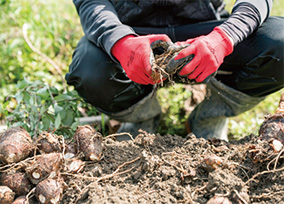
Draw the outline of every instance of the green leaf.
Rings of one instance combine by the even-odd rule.
[[[50,87],[50,90],[52,94],[57,95],[59,93],[58,89],[54,87]]]
[[[47,114],[47,116],[45,115],[42,117],[42,121],[44,130],[45,130],[49,129],[51,124],[51,120]]]
[[[64,108],[60,106],[56,103],[55,105],[54,103],[54,110],[56,114],[64,110]]]
[[[15,95],[15,99],[16,99],[18,104],[20,104],[22,101],[24,96],[23,96],[22,92],[17,92]]]
[[[32,83],[30,82],[25,79],[23,80],[18,82],[17,87],[17,88],[21,89],[25,88],[25,87],[30,85]]]
[[[50,96],[49,92],[46,87],[44,87],[40,89],[36,92],[42,99],[48,99],[49,95]]]
[[[21,93],[23,93],[23,97],[25,104],[29,104],[30,98],[31,97],[30,94],[29,94],[25,91],[23,92]]]
[[[73,97],[66,94],[61,94],[57,96],[53,99],[58,100],[70,100],[75,99]]]
[[[60,127],[61,123],[61,118],[60,114],[58,114],[55,120],[55,128],[58,129]]]
[[[66,114],[63,121],[62,122],[63,124],[67,126],[71,126],[74,120],[74,115],[75,115],[73,111],[69,109],[70,110],[65,111],[65,115]]]

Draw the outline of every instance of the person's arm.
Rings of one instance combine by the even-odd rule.
[[[186,76],[190,79],[200,82],[204,81],[209,76],[218,70],[218,69],[223,62],[225,57],[229,55],[233,52],[233,48],[256,30],[264,21],[269,15],[272,5],[272,0],[237,0],[233,8],[232,15],[222,24],[214,28],[214,30],[207,35],[187,40],[188,41],[176,43],[177,45],[190,44],[188,47],[179,52],[177,56],[173,58],[170,64],[173,67],[169,68],[174,70],[174,66],[178,67],[181,63],[186,63],[178,74]],[[190,62],[187,61],[189,56],[194,56]]]
[[[127,76],[133,81],[140,84],[153,84],[158,83],[152,79],[152,69],[153,55],[151,47],[151,44],[157,41],[162,41],[171,42],[170,38],[166,35],[158,35],[138,36],[131,27],[128,26],[121,23],[114,7],[110,1],[106,0],[73,0],[80,18],[84,32],[88,39],[99,47],[105,50],[113,60],[119,61]]]
[[[115,9],[113,5],[110,1],[106,0],[72,0],[76,8],[81,21],[81,23],[84,32],[87,38],[92,42],[103,49],[112,57],[111,49],[116,42],[120,39],[128,35],[136,35],[133,29],[130,27],[121,23],[119,19]]]
[[[237,0],[233,7],[231,16],[219,27],[222,29],[231,37],[235,45],[242,41],[244,39],[251,34],[266,20],[270,13],[272,7],[273,1],[271,0],[249,0],[251,1],[243,0]]]

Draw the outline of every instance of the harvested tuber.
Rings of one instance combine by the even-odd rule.
[[[208,200],[206,204],[232,204],[232,203],[227,197],[219,196],[215,195],[215,196]]]
[[[34,161],[33,161],[27,166],[26,171],[27,175],[29,179],[33,184],[37,184],[41,181],[47,178],[54,178],[59,175],[60,168],[63,163],[63,157],[61,153],[51,153],[49,154],[45,154],[37,156]]]
[[[21,172],[17,172],[15,173],[6,173],[1,176],[1,181],[2,185],[4,185],[10,188],[18,196],[27,194],[32,188],[32,185],[25,174]]]
[[[71,159],[71,158],[75,157],[75,156],[77,153],[76,148],[74,143],[72,143],[65,145],[64,159]]]
[[[100,159],[102,152],[102,135],[93,128],[93,127],[89,125],[86,125],[82,126],[78,126],[74,135],[75,144],[76,144],[78,152],[80,151],[84,153],[84,155],[87,160],[96,161],[100,160]]]
[[[218,156],[214,155],[209,155],[205,157],[204,160],[204,168],[209,172],[213,171],[219,167],[221,167],[222,163],[222,159]]]
[[[28,204],[28,202],[25,195],[23,195],[18,197],[13,201],[13,203],[11,204]]]
[[[62,145],[59,140],[57,135],[55,135],[51,133],[46,132],[42,132],[39,136],[36,143],[37,143],[37,146],[41,153],[46,153],[61,152],[63,148],[62,149]]]
[[[284,91],[280,99],[279,105],[277,109],[274,114],[269,114],[271,115],[266,116],[264,121],[260,127],[259,131],[259,135],[260,139],[265,140],[267,141],[271,139],[275,139],[279,141],[283,144],[284,144]]]
[[[63,182],[62,180],[50,179],[46,179],[37,184],[37,185],[35,189],[35,194],[38,201],[43,204],[55,204],[60,203],[63,193]]]
[[[75,158],[70,159],[65,161],[66,163],[66,171],[72,173],[78,173],[82,172],[85,166],[85,162],[82,161],[82,160]]]
[[[4,132],[0,137],[0,160],[5,163],[9,163],[7,164],[18,162],[25,159],[29,154],[32,149],[33,145],[32,144],[32,140],[30,134],[22,127],[12,127]]]
[[[13,201],[15,197],[15,194],[9,187],[5,186],[0,186],[0,204],[11,204]]]

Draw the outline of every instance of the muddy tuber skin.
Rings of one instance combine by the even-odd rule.
[[[272,138],[281,141],[284,145],[284,91],[280,99],[278,108],[277,109],[274,114],[273,114],[266,116],[266,117],[259,130],[259,134],[260,138],[264,140],[268,140]]]
[[[37,184],[35,191],[35,194],[38,201],[42,204],[55,204],[60,203],[63,193],[63,182],[62,180],[50,179],[46,179]]]
[[[100,160],[100,159],[102,152],[102,135],[93,128],[93,127],[89,125],[85,125],[83,126],[78,126],[76,131],[74,135],[75,144],[76,144],[78,152],[80,151],[84,153],[84,155],[87,160],[96,161]]]
[[[0,186],[0,204],[8,204],[12,203],[15,197],[15,194],[9,187],[5,186]]]
[[[61,153],[49,153],[51,154],[46,154],[40,155],[36,157],[35,161],[32,161],[30,165],[27,166],[26,170],[27,176],[29,179],[33,184],[37,184],[41,181],[47,178],[54,178],[58,176],[59,174],[60,169],[63,163],[63,157]]]
[[[29,154],[32,149],[33,145],[32,144],[32,140],[30,134],[22,127],[14,127],[5,131],[0,137],[0,160],[5,163],[7,164],[18,162],[25,159]]]
[[[28,204],[28,202],[26,198],[27,197],[23,195],[23,196],[18,197],[14,200],[12,204]],[[30,201],[29,204],[31,204]]]
[[[37,146],[41,153],[46,153],[61,152],[63,148],[62,149],[62,145],[58,139],[59,138],[55,135],[51,133],[46,132],[42,132],[39,136],[36,143],[37,143]]]
[[[215,196],[208,200],[206,204],[232,204],[232,202],[226,197],[220,196],[216,196],[215,194]]]
[[[32,185],[25,174],[21,172],[16,172],[18,173],[11,173],[7,174],[7,173],[2,175],[1,177],[1,181],[2,185],[4,185],[10,188],[18,196],[27,194],[32,188]]]

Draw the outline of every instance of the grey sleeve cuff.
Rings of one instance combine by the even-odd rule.
[[[234,5],[233,10],[241,3],[245,3],[252,4],[258,11],[260,15],[260,25],[266,20],[269,15],[272,8],[273,0],[241,0],[236,0],[236,3]]]
[[[115,43],[122,38],[128,35],[133,35],[137,36],[137,35],[132,28],[126,25],[122,25],[115,27],[104,32],[104,34],[99,37],[98,42],[102,43],[99,46],[103,48],[110,57],[114,60],[116,60],[114,56],[112,55],[111,50]]]

